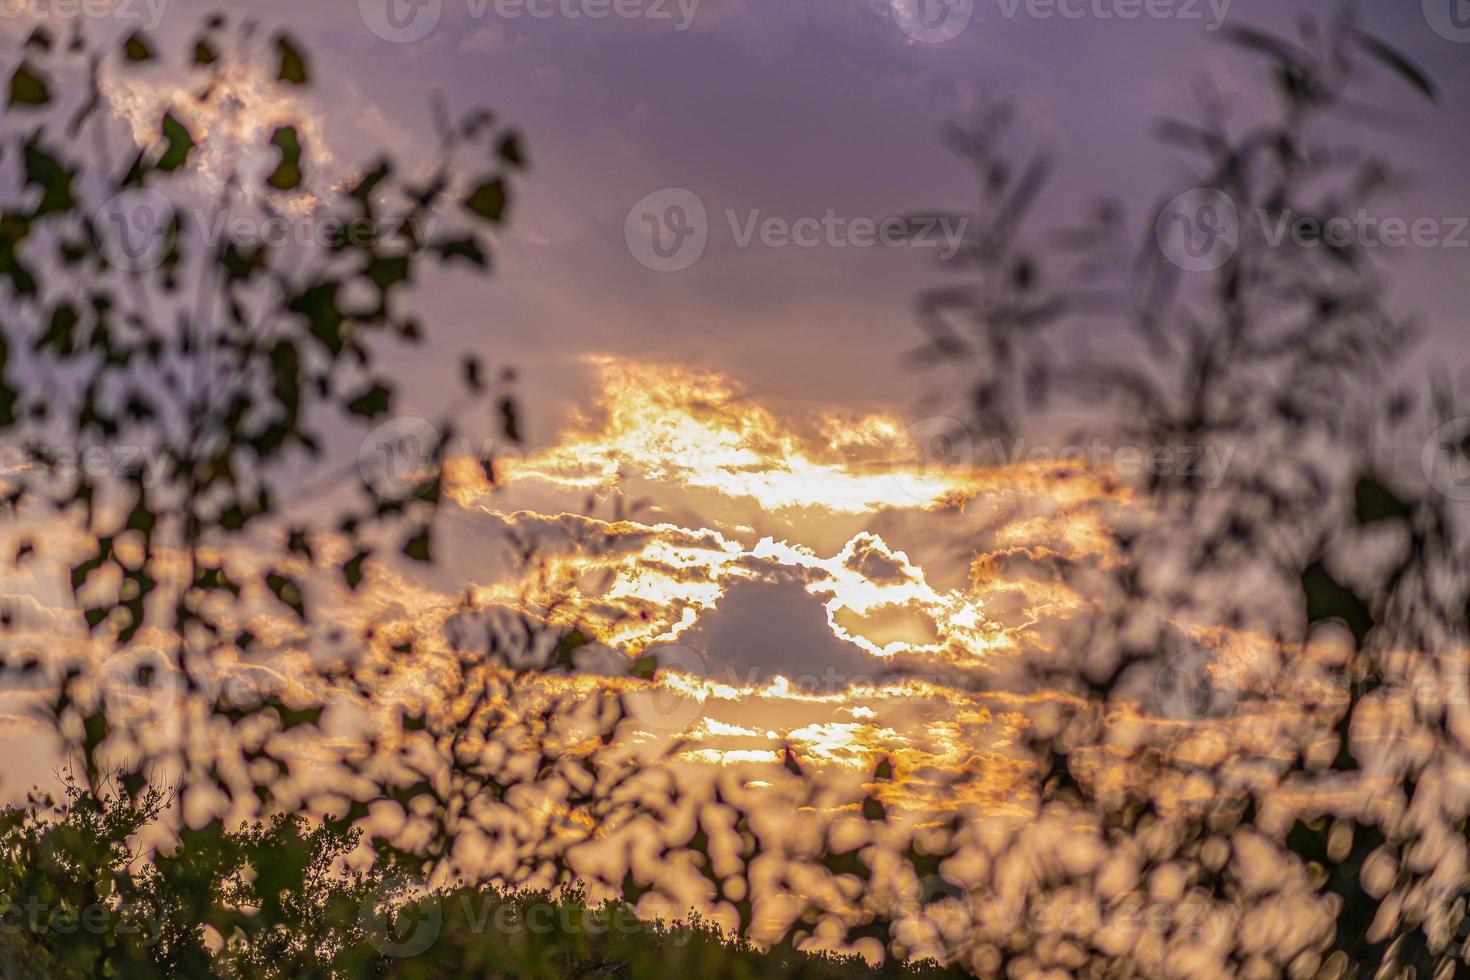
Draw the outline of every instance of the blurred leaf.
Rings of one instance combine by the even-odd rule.
[[[289,36],[284,33],[277,35],[276,42],[279,61],[278,79],[293,84],[302,85],[307,83],[308,75],[305,58]]]
[[[500,223],[504,218],[508,200],[506,189],[503,181],[499,178],[493,178],[480,184],[465,201],[464,205],[467,210],[491,223]]]
[[[279,572],[271,572],[266,577],[267,586],[277,599],[294,611],[298,618],[305,618],[305,609],[301,591],[299,585],[291,578]]]
[[[500,407],[502,422],[502,430],[505,436],[514,442],[520,442],[520,436],[517,412],[514,400],[507,398],[501,401]]]
[[[378,256],[371,261],[365,271],[366,278],[381,290],[385,291],[395,285],[408,279],[410,266],[408,256]]]
[[[370,418],[375,418],[389,412],[392,393],[391,389],[381,384],[374,384],[351,399],[348,403],[349,410],[354,414]]]
[[[29,63],[23,61],[12,76],[10,84],[9,106],[39,106],[50,102],[49,88],[43,77],[34,70]]]
[[[1320,562],[1312,563],[1302,574],[1302,585],[1306,598],[1307,616],[1309,623],[1335,619],[1342,621],[1351,630],[1360,647],[1373,626],[1374,620],[1367,607],[1354,592],[1337,582]]]
[[[126,40],[124,46],[124,54],[127,61],[133,63],[141,63],[151,61],[155,56],[153,50],[141,33],[135,31]]]
[[[88,755],[92,754],[96,749],[108,736],[110,727],[104,714],[99,711],[86,716],[84,720],[84,748]]]
[[[319,726],[323,708],[318,706],[297,710],[293,709],[281,702],[275,701],[270,705],[280,719],[283,730],[290,730],[304,725]]]
[[[345,563],[343,567],[343,576],[350,589],[355,589],[360,585],[363,575],[363,564],[370,555],[369,551],[360,551]]]
[[[1364,50],[1394,71],[1422,93],[1432,102],[1437,101],[1437,89],[1427,73],[1401,53],[1384,42],[1352,26],[1348,32]]]
[[[187,128],[169,111],[164,117],[162,123],[162,134],[168,145],[157,165],[158,169],[168,173],[182,167],[196,144]]]
[[[416,561],[427,563],[430,559],[430,533],[428,527],[423,527],[406,541],[401,553]]]
[[[501,140],[498,147],[498,154],[501,160],[508,165],[516,168],[525,167],[526,159],[519,133],[511,132],[504,136]]]
[[[276,168],[266,181],[269,186],[278,190],[293,190],[301,184],[302,174],[300,165],[301,149],[295,126],[282,126],[275,129],[270,142],[280,151],[281,159]]]
[[[1375,477],[1365,474],[1359,478],[1355,486],[1355,506],[1357,520],[1362,525],[1384,520],[1409,518],[1411,511],[1409,506],[1398,498],[1393,492]]]
[[[431,247],[444,259],[459,259],[482,269],[488,267],[488,259],[478,240],[473,235],[436,243]]]

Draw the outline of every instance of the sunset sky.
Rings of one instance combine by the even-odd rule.
[[[492,489],[466,460],[450,485],[453,508],[433,572],[375,567],[364,591],[336,611],[344,625],[371,616],[432,637],[445,628],[466,591],[480,609],[520,611],[587,630],[613,657],[654,653],[670,668],[640,715],[650,742],[685,734],[690,765],[773,762],[787,743],[812,764],[866,772],[882,754],[901,762],[897,801],[921,809],[974,801],[1002,811],[1026,795],[1011,751],[1017,731],[1045,714],[1051,693],[1018,683],[1016,666],[1061,655],[1067,615],[1085,601],[1057,579],[1056,566],[1108,566],[1101,528],[1132,504],[1127,487],[1072,461],[993,463],[973,431],[948,458],[934,460],[931,441],[965,411],[954,390],[903,358],[920,340],[912,309],[920,290],[947,282],[941,228],[932,245],[775,244],[747,231],[767,218],[832,222],[845,229],[917,212],[962,212],[973,205],[973,176],[940,142],[941,127],[999,99],[1015,102],[1025,143],[1054,149],[1060,162],[1034,218],[1044,228],[1076,222],[1099,193],[1114,193],[1139,216],[1167,189],[1191,186],[1181,159],[1152,140],[1153,119],[1192,112],[1191,91],[1208,76],[1242,108],[1267,97],[1263,70],[1224,49],[1210,4],[1196,4],[1200,19],[1036,18],[1000,0],[976,0],[967,27],[940,44],[914,39],[879,0],[720,0],[660,5],[670,17],[539,18],[448,0],[422,39],[383,39],[373,1],[250,5],[262,21],[287,23],[314,54],[315,87],[289,99],[241,80],[239,121],[202,125],[201,180],[280,120],[293,119],[317,154],[314,188],[342,183],[380,147],[411,148],[431,140],[429,93],[441,92],[455,113],[483,103],[522,131],[530,161],[489,283],[431,282],[420,293],[436,341],[395,365],[407,397],[401,415],[432,417],[461,347],[517,371],[526,440],[497,459],[502,485]],[[1470,45],[1441,36],[1414,2],[1366,6],[1364,23],[1427,67],[1443,88],[1438,108],[1402,100],[1369,141],[1412,167],[1385,213],[1451,219],[1470,203],[1470,133],[1447,124],[1470,95]],[[1470,298],[1464,250],[1408,247],[1384,258],[1395,290],[1418,313],[1429,340],[1423,360],[1465,350],[1460,323]],[[688,268],[661,272],[629,237],[638,203],[673,187],[694,196],[707,214],[707,245]],[[77,619],[38,565],[8,573],[34,638],[74,631]],[[177,89],[163,70],[107,97],[121,124],[144,136]],[[1242,691],[1264,641],[1199,623],[1176,625],[1239,666]],[[208,6],[173,0],[159,12],[158,47],[179,49]],[[1224,23],[1285,26],[1299,5],[1278,0],[1235,0]],[[15,762],[3,785],[9,796],[50,772],[44,749]],[[279,644],[275,682],[290,686],[293,639],[266,619],[256,631]],[[943,774],[982,771],[966,801],[948,795]],[[18,739],[41,738],[17,712],[4,722]],[[531,567],[510,560],[511,544],[533,548]],[[16,38],[30,20],[0,22]],[[1106,331],[1079,342],[1106,347]]]

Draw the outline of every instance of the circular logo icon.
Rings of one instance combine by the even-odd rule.
[[[1450,41],[1458,43],[1470,43],[1470,0],[1422,0],[1423,13],[1428,24],[1435,33]]]
[[[1231,259],[1239,246],[1240,226],[1236,207],[1228,195],[1218,189],[1200,188],[1175,196],[1161,211],[1155,224],[1155,238],[1165,258],[1180,269],[1192,272],[1204,272],[1218,269]]]
[[[957,475],[974,467],[976,461],[975,446],[966,426],[956,418],[939,416],[920,420],[907,427],[896,443],[892,456],[893,478],[899,492],[905,500],[921,503],[930,503],[949,491]]]
[[[417,417],[399,417],[379,425],[368,434],[360,446],[358,457],[359,471],[366,485],[385,500],[407,500],[422,491],[435,474],[441,434],[431,422]]]
[[[707,665],[703,656],[689,647],[673,644],[666,644],[648,648],[642,657],[655,659],[655,674],[644,686],[626,691],[625,703],[630,713],[651,730],[666,732],[682,731],[701,717],[704,710],[703,701],[689,691],[680,689],[669,682],[668,674],[675,673],[698,679],[708,677]]]
[[[179,706],[182,695],[180,678],[168,657],[158,650],[145,648],[137,650],[117,652],[107,657],[100,666],[97,681],[98,692],[109,721],[114,726],[136,732],[163,724]]]
[[[398,885],[386,884],[377,889],[365,899],[360,908],[359,921],[371,945],[385,956],[392,958],[410,958],[426,952],[440,936],[443,914],[440,901],[433,894],[414,894],[425,890]]]
[[[1155,694],[1161,713],[1173,721],[1196,721],[1228,717],[1233,710],[1238,692],[1235,683],[1215,670],[1213,658],[1202,649],[1190,649],[1172,656],[1160,669],[1155,679]]]
[[[360,15],[364,23],[373,34],[383,40],[393,43],[408,43],[420,40],[432,32],[437,25],[442,13],[442,0],[358,0]]]
[[[702,256],[708,240],[708,221],[703,201],[691,191],[683,188],[665,188],[646,195],[631,208],[625,221],[624,231],[625,243],[631,255],[644,267],[659,272],[676,272],[690,267]]]
[[[974,14],[974,0],[890,0],[890,10],[895,23],[909,37],[922,43],[940,43],[955,39],[969,24]]]
[[[176,216],[171,201],[160,191],[150,188],[136,188],[119,193],[104,203],[95,215],[94,228],[99,250],[106,261],[117,269],[129,272],[144,272],[157,268],[167,255]]]
[[[1463,417],[1446,423],[1438,428],[1425,443],[1421,455],[1421,464],[1427,480],[1434,489],[1451,500],[1462,501],[1470,500],[1470,417]]]

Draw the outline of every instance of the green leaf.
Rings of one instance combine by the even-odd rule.
[[[205,66],[214,64],[218,59],[218,53],[208,39],[201,37],[195,43],[192,60],[195,66]]]
[[[293,709],[281,702],[277,701],[271,704],[281,723],[282,729],[287,731],[305,725],[318,726],[324,709],[320,706],[297,710]]]
[[[105,716],[101,711],[88,715],[84,720],[84,746],[89,755],[106,739],[109,733],[109,726]]]
[[[409,260],[407,256],[384,256],[373,259],[367,267],[364,274],[371,281],[381,290],[386,290],[396,284],[407,280],[409,273]]]
[[[1367,524],[1385,520],[1404,519],[1410,517],[1410,508],[1379,480],[1371,475],[1365,475],[1359,478],[1355,487],[1355,507],[1357,519],[1360,524]]]
[[[119,776],[119,781],[128,796],[137,798],[143,790],[147,781],[147,777],[144,772],[135,770],[126,772]]]
[[[9,98],[9,106],[39,106],[50,102],[49,88],[44,78],[33,69],[28,62],[22,62],[11,78]]]
[[[313,286],[292,300],[288,305],[288,311],[304,316],[309,322],[312,335],[321,342],[334,357],[341,353],[344,345],[343,328],[345,316],[338,303],[339,282],[329,281]]]
[[[67,169],[54,157],[31,142],[25,146],[24,157],[27,184],[43,188],[43,195],[34,212],[35,216],[72,210],[75,203],[72,191],[73,173]]]
[[[370,387],[355,397],[348,403],[348,407],[352,413],[370,418],[376,417],[387,412],[390,406],[391,390],[382,384],[375,384]]]
[[[578,629],[572,629],[563,635],[559,640],[555,650],[550,658],[547,666],[552,669],[575,670],[574,653],[590,642],[590,638],[582,631]]]
[[[1302,574],[1302,586],[1305,594],[1308,623],[1334,619],[1341,620],[1351,630],[1360,647],[1375,622],[1368,608],[1354,592],[1336,581],[1319,561],[1309,566]]]
[[[351,590],[356,590],[362,582],[363,576],[363,567],[365,560],[372,554],[368,549],[359,552],[345,563],[342,570],[344,579]]]
[[[464,207],[472,213],[491,223],[499,223],[504,219],[508,198],[504,182],[499,178],[492,178],[480,184],[464,202]]]
[[[267,574],[266,581],[267,586],[277,599],[294,611],[299,618],[304,618],[305,614],[304,603],[299,585],[292,579],[278,572]]]
[[[187,128],[170,112],[165,114],[162,123],[162,135],[169,145],[157,164],[158,169],[167,172],[171,172],[183,166],[195,145],[195,143]]]
[[[405,543],[401,553],[416,561],[425,562],[430,561],[430,544],[429,531],[427,527],[422,527],[416,534]]]
[[[79,322],[79,317],[75,308],[69,303],[62,302],[53,309],[48,330],[35,341],[36,350],[42,350],[53,347],[57,353],[63,356],[73,353],[75,349],[74,332]]]
[[[288,549],[291,553],[301,555],[311,561],[313,554],[307,532],[297,527],[290,532],[288,538]]]
[[[866,880],[871,874],[871,870],[861,856],[860,847],[845,851],[830,851],[821,858],[821,864],[835,875],[852,875]]]
[[[290,38],[284,33],[276,36],[276,45],[280,60],[278,75],[279,80],[293,84],[302,85],[308,82],[308,74],[305,58]]]
[[[146,534],[153,531],[157,523],[157,518],[147,503],[146,498],[141,497],[129,515],[126,525],[128,529],[140,531]]]
[[[388,177],[391,172],[391,167],[388,162],[382,161],[371,171],[361,177],[349,192],[350,196],[365,201],[373,192],[379,183]]]
[[[124,44],[124,54],[128,62],[141,63],[151,61],[155,56],[152,48],[142,36],[140,32],[135,31],[126,40]]]
[[[432,247],[443,260],[456,259],[462,260],[482,269],[488,267],[488,260],[478,240],[473,235],[462,238],[435,243]]]
[[[299,186],[302,176],[300,164],[301,149],[296,129],[292,126],[283,126],[276,129],[269,142],[281,152],[281,160],[276,169],[267,180],[268,185],[279,190],[292,190]]]

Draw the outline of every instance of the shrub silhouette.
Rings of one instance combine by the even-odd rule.
[[[185,830],[177,843],[146,862],[131,847],[137,836],[159,829],[154,823],[170,800],[154,789],[133,798],[107,780],[99,796],[72,779],[60,804],[37,799],[28,807],[4,811],[0,847],[0,904],[7,928],[0,935],[0,965],[8,977],[91,977],[105,970],[125,976],[336,977],[406,976],[659,977],[685,972],[710,977],[840,978],[965,976],[931,962],[873,968],[861,957],[756,948],[696,915],[685,921],[644,920],[621,901],[590,902],[577,882],[558,890],[510,890],[491,884],[411,893],[376,867],[353,873],[341,864],[357,847],[360,833],[336,822],[310,823],[300,815],[284,814],[206,839]]]

